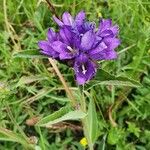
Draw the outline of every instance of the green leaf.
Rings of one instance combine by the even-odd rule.
[[[132,79],[126,77],[116,76],[112,75],[104,70],[100,69],[101,70],[98,70],[96,77],[87,84],[86,89],[88,90],[95,86],[100,85],[110,85],[125,86],[138,87],[142,85],[139,82]]]
[[[39,51],[40,50],[24,50],[13,54],[13,57],[17,58],[15,57],[20,58],[48,58],[46,56],[42,55],[41,54]]]
[[[16,86],[16,87],[21,86],[27,84],[29,84],[36,81],[46,80],[47,78],[48,77],[39,76],[35,76],[31,75],[33,76],[22,76],[19,80],[19,81]]]
[[[6,136],[6,135],[1,133],[1,130],[0,133],[0,141],[6,141],[17,142],[17,138],[16,140],[15,135],[14,138],[11,138],[11,136]],[[19,141],[18,140],[18,142],[19,142]]]
[[[63,107],[59,110],[54,112],[54,113],[43,118],[38,122],[37,123],[36,125],[41,126],[45,125],[46,124],[51,121],[55,120],[55,119],[59,118],[64,115],[70,111],[70,107],[68,106],[64,106],[66,107]]]
[[[98,122],[96,110],[94,102],[92,98],[90,98],[90,102],[88,108],[88,110],[87,123],[89,134],[89,136],[92,143],[94,143],[96,141],[98,132]]]
[[[116,128],[112,127],[109,132],[108,137],[107,139],[109,144],[114,145],[118,143],[120,139],[122,139],[124,135],[124,131],[120,129],[115,127]]]
[[[106,140],[107,134],[106,134],[102,137],[104,138],[100,141],[99,148],[101,150],[105,150],[106,148]]]
[[[0,141],[7,141],[16,142],[21,144],[27,148],[27,147],[31,149],[32,147],[33,149],[33,145],[32,145],[28,143],[30,141],[26,141],[22,136],[22,135],[16,133],[10,130],[0,127]]]
[[[36,124],[37,126],[48,127],[54,124],[67,120],[78,120],[83,118],[87,115],[85,113],[80,110],[70,111],[70,107],[64,107],[59,110],[50,115],[47,116],[42,119]]]
[[[0,139],[2,140],[6,140],[7,138],[7,141],[13,141],[17,142],[17,140],[20,144],[22,140],[22,139],[19,135],[7,129],[3,128],[0,127]]]
[[[128,126],[128,129],[127,129],[129,132],[134,134],[135,136],[139,137],[140,131],[140,130],[137,126],[136,128],[136,124],[132,122],[127,122]]]

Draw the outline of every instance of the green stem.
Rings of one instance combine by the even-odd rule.
[[[82,123],[85,137],[86,137],[88,144],[89,150],[94,150],[93,147],[93,143],[91,142],[88,128],[88,122],[87,117],[83,119],[82,118]],[[86,104],[86,102],[84,94],[84,87],[83,85],[81,89],[80,87],[81,96],[81,100],[80,103],[82,111],[85,111],[83,112],[87,113]]]
[[[84,84],[80,90],[81,94],[81,100],[80,104],[81,102],[81,106],[82,112],[83,110],[86,114],[86,102],[84,94]]]

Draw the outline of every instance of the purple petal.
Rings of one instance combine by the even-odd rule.
[[[103,19],[100,21],[99,28],[96,34],[99,36],[104,37],[114,37],[118,34],[119,30],[119,27],[117,25],[113,25],[111,20],[109,19]]]
[[[89,51],[88,53],[90,56],[97,55],[102,52],[100,51],[104,51],[103,50],[108,48],[106,44],[103,42],[101,42],[97,47]]]
[[[113,32],[114,36],[118,35],[119,31],[119,26],[117,25],[115,25],[113,26],[109,29]]]
[[[117,58],[117,53],[113,50],[120,44],[120,40],[116,38],[104,38],[102,42],[95,48],[93,49],[88,52],[90,58],[92,58],[94,60],[108,60]]]
[[[51,42],[55,41],[57,38],[57,34],[50,28],[49,28],[47,33],[48,41]]]
[[[59,56],[60,60],[62,60],[71,59],[75,57],[73,55],[66,52],[62,53],[61,52]]]
[[[90,50],[91,49],[93,45],[95,40],[95,36],[92,30],[91,30],[87,32],[82,36],[81,41],[81,49],[84,50]]]
[[[99,53],[91,55],[89,56],[94,60],[107,60],[116,59],[117,57],[117,53],[113,50],[107,49],[105,49]]]
[[[62,18],[64,25],[72,26],[74,22],[74,20],[72,16],[71,17],[70,13],[66,12],[64,12],[62,16]]]
[[[38,44],[39,48],[43,50],[48,51],[51,47],[48,42],[49,41],[39,41]]]
[[[55,16],[53,16],[53,20],[61,27],[64,25],[62,21],[60,20]]]
[[[60,29],[60,34],[61,38],[65,44],[66,43],[67,45],[71,44],[72,40],[72,34],[74,33],[71,32],[71,28],[67,26],[64,26],[64,27]]]
[[[95,64],[93,62],[89,61],[88,60],[88,65],[87,63],[88,69],[86,74],[87,76],[87,81],[91,80],[95,75],[97,70],[97,68]]]
[[[96,65],[92,62],[90,60],[86,55],[81,55],[77,58],[76,58],[74,66],[74,68],[76,76],[77,83],[80,85],[84,84],[90,80],[95,75],[96,71]]]
[[[88,61],[88,57],[86,55],[82,54],[75,60],[77,61],[79,65],[82,63],[86,63]]]
[[[75,35],[72,42],[74,42],[72,44],[75,49],[79,49],[81,41],[81,37],[80,37],[76,35]]]
[[[117,58],[117,54],[116,51],[112,50],[108,50],[106,60],[116,59]]]
[[[104,41],[109,48],[110,49],[114,49],[120,45],[120,40],[117,38],[104,38]]]
[[[103,30],[105,31],[101,32],[100,37],[114,37],[114,35],[112,31],[110,30]]]
[[[105,30],[100,33],[100,36],[103,37],[111,37],[111,38],[115,36],[119,33],[119,27],[116,25],[111,27],[110,28]]]
[[[73,58],[77,55],[78,55],[77,51],[76,51],[71,47],[70,46],[65,44],[60,41],[56,41],[52,43],[52,48],[59,53],[59,56],[60,60],[68,59],[72,59]]]
[[[99,27],[97,33],[99,34],[103,31],[110,28],[112,24],[112,23],[111,19],[101,19],[100,24],[99,22]]]
[[[39,41],[38,44],[39,48],[40,48],[42,53],[49,56],[54,58],[58,57],[58,53],[54,50],[48,42],[49,41]]]
[[[65,44],[60,41],[54,41],[51,45],[53,49],[59,53],[63,53],[65,50],[67,46],[66,44]]]
[[[86,76],[84,76],[77,74],[76,76],[76,80],[78,84],[78,85],[82,85],[85,84],[86,80],[87,82]]]
[[[82,25],[85,19],[85,12],[83,11],[81,11],[76,15],[75,20],[75,24],[78,26]]]

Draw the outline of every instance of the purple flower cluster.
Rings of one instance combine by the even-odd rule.
[[[62,17],[62,21],[54,16],[53,18],[54,20],[58,25],[60,29],[58,33],[54,32],[51,28],[48,31],[47,36],[47,40],[38,42],[38,45],[41,50],[41,52],[49,57],[54,58],[58,60],[65,60],[70,61],[72,62],[76,77],[77,83],[80,85],[84,84],[88,81],[95,76],[97,69],[97,65],[96,61],[101,60],[109,60],[117,58],[117,54],[114,49],[120,44],[120,40],[116,37],[118,34],[118,27],[117,25],[113,25],[111,19],[101,19],[98,29],[96,29],[95,23],[86,21],[85,15],[86,14],[82,11],[75,16],[77,17],[73,17],[67,12],[63,13]]]

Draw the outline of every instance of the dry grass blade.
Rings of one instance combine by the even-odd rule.
[[[54,60],[51,58],[49,58],[49,61],[54,69],[59,78],[63,85],[67,94],[68,94],[68,96],[74,108],[75,106],[76,108],[76,101],[74,96],[72,92],[68,86],[64,78],[60,72],[56,64],[55,60]]]

